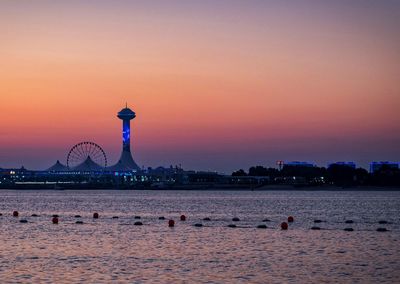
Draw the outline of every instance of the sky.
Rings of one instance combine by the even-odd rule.
[[[58,160],[65,163],[68,150],[80,141],[95,141],[106,151],[110,165],[118,160],[122,146],[122,122],[115,116],[127,103],[137,114],[132,124],[132,151],[137,164],[146,167],[180,165],[186,169],[218,171],[227,173],[240,168],[247,169],[253,165],[275,166],[277,160],[314,162],[321,166],[333,161],[355,161],[359,166],[368,167],[368,162],[376,160],[400,161],[400,1],[345,0],[333,1],[223,1],[110,1],[24,1],[2,0],[0,4],[0,167],[25,167],[29,169],[45,169]]]

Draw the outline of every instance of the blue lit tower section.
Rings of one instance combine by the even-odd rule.
[[[123,118],[123,114],[121,115],[122,110],[119,114],[118,112],[118,117],[121,119],[123,119],[123,130],[122,134],[123,146],[123,151],[131,152],[130,151],[130,119],[132,119],[136,116],[134,112],[132,112],[134,117],[126,119]]]
[[[119,112],[118,111],[117,117],[123,121],[122,126],[123,126],[122,131],[122,138],[123,142],[122,153],[120,158],[117,164],[111,167],[111,170],[122,171],[127,171],[138,170],[140,169],[133,159],[131,154],[130,145],[131,130],[130,129],[130,121],[136,117],[136,114],[130,109],[127,106]]]

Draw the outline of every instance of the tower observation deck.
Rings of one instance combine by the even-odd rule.
[[[130,143],[131,134],[130,121],[136,117],[136,113],[126,106],[119,113],[118,111],[117,117],[122,120],[122,152],[120,158],[117,163],[109,168],[109,170],[114,171],[136,171],[140,169],[132,157]]]

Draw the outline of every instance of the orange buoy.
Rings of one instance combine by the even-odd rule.
[[[288,228],[288,223],[284,222],[282,222],[281,225],[281,229],[283,230],[287,230]]]
[[[95,219],[98,219],[99,217],[99,215],[96,211],[93,215],[94,220]]]
[[[170,227],[174,227],[175,224],[174,219],[173,221],[172,219],[168,221],[168,226]]]
[[[58,217],[53,217],[52,220],[53,225],[54,224],[58,224],[59,220]]]
[[[185,215],[181,215],[180,218],[181,221],[186,221],[186,216]]]
[[[288,218],[288,222],[294,222],[294,220],[293,216],[289,216]]]
[[[18,217],[19,216],[19,212],[17,211],[13,211],[13,215],[14,217]]]

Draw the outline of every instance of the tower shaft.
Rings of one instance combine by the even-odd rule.
[[[123,122],[122,136],[123,146],[123,152],[130,152],[130,120],[126,119],[124,119]]]

